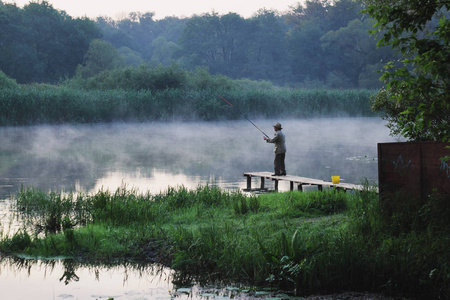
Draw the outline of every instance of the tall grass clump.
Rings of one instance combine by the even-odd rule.
[[[60,231],[64,220],[73,220],[74,223],[81,224],[86,224],[90,218],[87,213],[86,209],[83,209],[80,198],[74,199],[71,193],[67,197],[59,193],[54,192],[46,193],[38,189],[32,187],[26,188],[21,187],[15,202],[15,209],[21,212],[27,224],[33,225],[37,232],[45,231],[45,233],[54,233]]]
[[[91,213],[92,223],[95,224],[110,224],[113,226],[124,226],[132,224],[147,223],[147,222],[152,223],[156,221],[156,215],[158,212],[152,202],[152,196],[149,194],[139,194],[134,190],[128,190],[124,188],[119,188],[113,193],[101,190],[94,195],[86,197],[86,202],[87,210]]]
[[[207,186],[200,186],[195,189],[188,189],[183,186],[177,188],[169,187],[166,191],[161,193],[155,197],[155,201],[164,205],[167,210],[172,211],[189,208],[193,206],[200,205],[207,208],[220,208],[226,206],[229,201],[230,193],[223,190],[216,186],[205,185]]]

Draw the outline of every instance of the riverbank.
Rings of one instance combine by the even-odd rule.
[[[386,295],[426,295],[430,298],[445,297],[449,295],[448,281],[450,261],[449,252],[448,224],[438,200],[420,208],[420,215],[400,210],[396,215],[386,215],[378,203],[378,195],[369,188],[357,193],[327,192],[289,192],[247,197],[239,192],[227,192],[215,187],[203,186],[191,191],[181,187],[157,195],[139,194],[132,190],[120,189],[114,192],[100,191],[92,196],[42,192],[32,188],[24,189],[14,198],[15,207],[25,222],[22,230],[8,237],[3,231],[0,249],[3,253],[12,255],[23,253],[33,256],[51,256],[62,255],[84,260],[121,263],[125,261],[160,262],[176,270],[176,280],[204,283],[213,282],[219,279],[292,291],[296,295],[330,294],[343,291],[357,291],[379,293]],[[406,221],[413,221],[414,227],[407,225]]]

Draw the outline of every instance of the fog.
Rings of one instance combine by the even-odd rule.
[[[169,186],[176,187],[182,185],[191,188],[207,184],[215,184],[227,189],[245,188],[244,172],[263,171],[273,172],[273,145],[265,142],[261,133],[248,121],[243,121],[175,123],[154,122],[156,123],[42,126],[0,128],[0,199],[5,199],[19,190],[21,186],[33,186],[46,191],[51,189],[87,193],[92,193],[102,189],[114,190],[122,186],[144,192],[158,193],[166,190]],[[377,143],[395,141],[380,118],[323,118],[304,120],[251,120],[269,136],[273,135],[273,123],[282,122],[287,144],[286,167],[288,174],[327,180],[333,175],[340,175],[343,182],[359,183],[365,178],[377,183]]]

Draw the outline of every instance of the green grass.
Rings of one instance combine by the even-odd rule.
[[[161,194],[137,194],[134,190],[119,189],[114,192],[100,191],[94,195],[65,195],[53,192],[47,193],[32,188],[22,189],[13,201],[23,219],[32,222],[11,236],[3,236],[0,242],[0,251],[8,255],[25,254],[32,256],[70,256],[83,261],[120,263],[125,261],[148,262],[156,261],[172,267],[177,273],[176,277],[207,281],[218,279],[279,288],[302,295],[348,290],[381,292],[393,295],[425,295],[431,297],[448,297],[450,289],[450,271],[448,202],[437,198],[420,207],[414,228],[394,226],[410,219],[411,215],[380,204],[377,194],[369,189],[354,194],[332,191],[302,193],[298,192],[274,193],[257,196],[246,196],[239,192],[225,191],[213,186],[200,186],[192,191],[182,187],[169,189]]]

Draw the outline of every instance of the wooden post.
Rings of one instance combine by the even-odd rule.
[[[260,187],[262,191],[265,187],[265,178],[263,177],[261,177],[261,182]]]
[[[293,191],[294,183],[293,181],[290,181],[290,191]]]
[[[302,189],[303,185],[304,184],[300,183],[298,185],[298,191],[303,192],[303,187]]]
[[[247,175],[246,174],[247,180],[247,190],[251,190],[251,176]]]
[[[323,191],[323,186],[322,185],[318,185],[318,191]]]
[[[278,180],[277,179],[273,179],[275,180],[275,189],[274,187],[275,191],[278,191]]]

